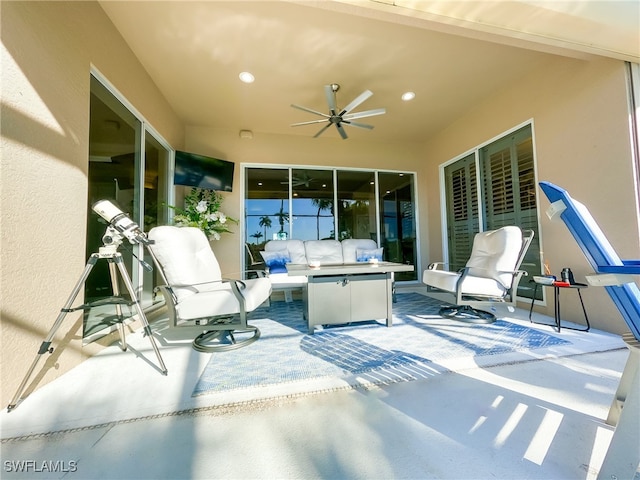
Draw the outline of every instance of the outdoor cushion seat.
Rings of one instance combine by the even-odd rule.
[[[490,305],[497,302],[515,306],[518,285],[521,277],[527,273],[519,269],[533,237],[533,231],[522,231],[518,226],[506,226],[495,230],[482,232],[475,235],[470,257],[465,266],[458,273],[437,269],[442,263],[433,263],[424,271],[422,282],[429,286],[455,295],[455,305],[444,307],[439,311],[442,316],[475,323],[491,323],[497,319],[493,313],[474,308],[470,305]]]
[[[152,242],[149,246],[149,252],[165,284],[156,288],[163,294],[169,314],[169,324],[171,328],[189,328],[196,333],[200,333],[193,342],[194,348],[200,351],[227,350],[247,345],[258,339],[261,333],[257,328],[247,324],[247,313],[252,311],[269,299],[271,292],[271,282],[265,278],[259,278],[243,280],[231,280],[223,279],[219,264],[204,233],[199,228],[189,227],[160,226],[150,229],[148,236]],[[249,334],[248,338],[237,342],[235,334]],[[230,343],[224,343],[228,337]]]

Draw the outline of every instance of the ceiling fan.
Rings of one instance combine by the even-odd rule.
[[[335,125],[340,135],[343,139],[347,139],[348,137],[343,127],[345,125],[368,129],[374,129],[372,125],[355,122],[353,120],[366,117],[385,114],[387,109],[381,108],[359,112],[349,113],[374,94],[370,91],[366,90],[341,110],[338,109],[336,103],[336,93],[340,88],[339,84],[334,83],[329,85],[324,85],[325,94],[329,109],[329,114],[322,113],[299,105],[293,104],[291,106],[298,109],[324,117],[321,119],[304,122],[295,123],[290,126],[299,126],[328,122],[324,127],[314,135],[314,139],[319,136],[332,125]]]

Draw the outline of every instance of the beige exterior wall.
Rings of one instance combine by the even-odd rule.
[[[172,111],[97,3],[71,2],[1,2],[2,60],[2,151],[0,184],[1,192],[1,304],[0,360],[3,406],[8,404],[82,272],[86,261],[85,252],[89,121],[90,68],[93,64],[173,146],[179,146],[183,139],[183,129]],[[82,321],[80,312],[67,315],[54,340],[55,352],[44,356],[29,383],[27,391],[39,387],[72,368],[99,347],[81,347]]]
[[[422,211],[428,214],[430,231],[422,230],[424,259],[436,260],[442,256],[442,249],[439,180],[439,166],[465,152],[533,118],[538,181],[546,180],[567,189],[572,196],[586,205],[622,258],[640,258],[639,237],[627,109],[625,67],[622,62],[602,59],[589,62],[557,57],[535,75],[526,78],[511,88],[479,103],[446,130],[437,135],[426,144],[424,154],[426,165],[421,171],[419,189],[426,194],[422,198]],[[554,274],[558,275],[563,267],[571,267],[579,282],[592,270],[563,222],[550,222],[545,213],[549,202],[539,189],[539,210],[543,256],[548,262]],[[589,288],[584,294],[585,305],[594,327],[618,333],[627,331],[626,324],[603,288]],[[567,291],[562,298],[563,318],[578,321],[583,317],[576,295]],[[553,317],[553,305],[549,294],[546,307],[539,310]]]

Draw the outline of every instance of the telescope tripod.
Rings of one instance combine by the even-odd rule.
[[[98,253],[93,253],[89,258],[82,274],[44,341],[42,342],[35,358],[7,409],[10,411],[16,408],[30,378],[41,358],[44,353],[53,353],[54,349],[50,346],[56,332],[61,325],[67,314],[79,310],[84,310],[97,306],[111,304],[115,305],[122,350],[126,352],[127,346],[123,322],[122,305],[134,305],[144,327],[144,333],[148,337],[159,362],[161,373],[166,376],[167,370],[151,332],[150,326],[137,298],[131,280],[123,262],[123,257],[117,250],[120,243],[116,238],[115,243],[101,247]],[[108,263],[113,293],[113,297],[100,300],[73,308],[72,305],[93,268],[97,263],[99,259],[106,259]],[[117,272],[119,272],[132,301],[128,302],[120,295]]]

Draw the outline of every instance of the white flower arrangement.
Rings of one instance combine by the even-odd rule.
[[[184,209],[173,206],[169,206],[178,213],[174,216],[174,221],[176,226],[184,226],[197,227],[203,231],[209,240],[220,240],[222,233],[233,233],[228,229],[229,223],[238,223],[238,221],[225,215],[220,209],[223,199],[223,197],[216,191],[197,188],[192,188],[189,194],[184,197],[185,205]]]

